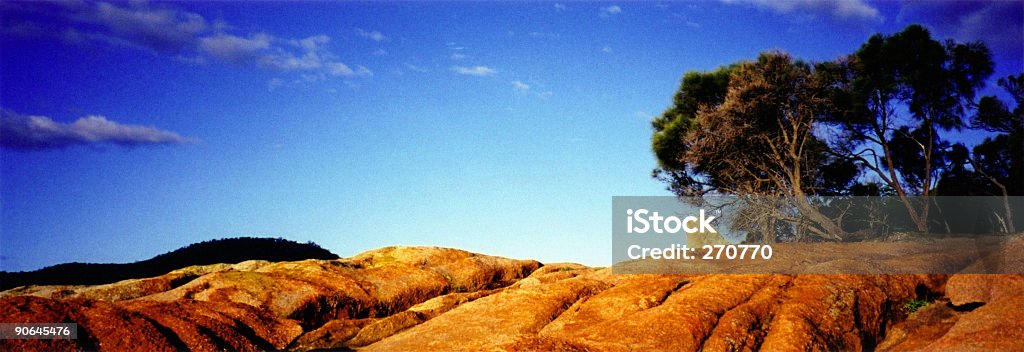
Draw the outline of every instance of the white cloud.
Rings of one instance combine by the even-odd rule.
[[[320,72],[314,73],[304,73],[299,75],[298,78],[293,81],[293,83],[298,84],[312,82],[318,82],[323,81],[327,79],[327,74]]]
[[[388,52],[383,49],[379,48],[373,52],[373,55],[378,56],[383,56],[387,54],[387,53]]]
[[[1019,61],[1024,50],[1024,30],[1006,30],[1024,28],[1024,8],[1020,2],[1004,1],[978,2],[923,1],[903,3],[896,20],[903,23],[920,23],[929,27],[936,38],[951,38],[963,42],[982,40],[992,52],[997,62],[1008,60]],[[1003,71],[998,66],[996,72]]]
[[[841,18],[855,18],[872,19],[879,18],[880,14],[878,10],[870,5],[860,0],[852,0],[848,1],[835,1],[834,4],[833,14]]]
[[[328,60],[316,50],[311,50],[300,53],[282,50],[275,50],[259,57],[258,63],[261,67],[275,69],[285,71],[311,71],[325,68],[329,71],[333,71],[336,64],[345,65],[339,62],[331,62]]]
[[[600,8],[600,15],[603,17],[607,17],[619,14],[623,11],[622,10],[619,6],[615,5],[611,5],[613,6],[609,6]]]
[[[278,78],[273,78],[267,82],[267,87],[268,91],[273,91],[279,88],[284,85],[285,82],[282,79]]]
[[[1019,2],[993,2],[985,4],[983,8],[964,14],[960,19],[955,37],[964,41],[982,40],[996,52],[1014,53],[1020,56],[1022,49],[1022,39],[1024,39],[1024,31],[1020,30],[1024,21],[1024,9]]]
[[[878,10],[863,0],[720,0],[728,4],[741,3],[750,4],[760,8],[764,8],[772,10],[778,13],[787,14],[796,11],[828,12],[837,17],[842,18],[865,19],[881,19],[880,14]]]
[[[380,32],[375,30],[371,31],[366,31],[362,29],[357,28],[356,31],[362,37],[370,39],[374,41],[379,42],[383,41],[388,38]]]
[[[317,35],[309,37],[302,39],[294,39],[288,42],[293,45],[298,47],[306,51],[313,51],[320,50],[324,46],[330,42],[330,37],[325,35]]]
[[[612,53],[613,51],[613,49],[609,46],[605,46],[600,50],[604,53]]]
[[[334,55],[326,49],[326,45],[330,42],[330,38],[324,35],[320,35],[298,40],[288,41],[291,45],[300,49],[298,53],[283,47],[274,47],[258,58],[258,66],[285,71],[317,71],[333,76],[343,76],[347,77],[358,76],[372,76],[372,72],[364,66],[359,66],[354,70],[344,63],[336,60]]]
[[[143,1],[126,3],[91,2],[27,3],[4,10],[5,27],[9,24],[18,31],[3,30],[5,34],[55,39],[74,44],[96,43],[116,48],[130,48],[146,50],[165,55],[177,61],[197,65],[219,62],[307,74],[313,73],[346,76],[369,76],[373,73],[363,65],[349,70],[328,47],[330,36],[318,35],[298,39],[280,38],[266,32],[234,33],[235,28],[221,20],[210,22],[198,14],[174,9],[164,4],[151,4]],[[379,41],[388,39],[378,31],[365,32],[365,37]],[[52,28],[41,32],[40,28]]]
[[[311,70],[326,69],[329,73],[334,74],[338,66],[348,66],[334,60],[334,56],[325,48],[330,41],[330,37],[323,35],[319,35],[302,39],[289,41],[291,45],[299,48],[301,50],[297,53],[287,48],[276,48],[270,53],[261,58],[260,64],[266,67],[274,68],[282,70]]]
[[[143,6],[128,8],[123,8],[107,3],[101,2],[92,7],[88,7],[77,13],[79,20],[100,24],[108,29],[112,34],[161,52],[177,51],[193,42],[196,35],[207,29],[207,23],[203,17],[194,13],[164,9],[156,9]]]
[[[554,7],[557,11],[564,11],[568,9],[569,8],[565,5],[560,3],[556,3],[555,2]]]
[[[348,66],[343,63],[339,62],[331,62],[327,64],[328,66],[328,73],[333,76],[345,76],[349,77],[354,76],[372,76],[372,71],[365,67],[361,65],[357,66],[354,70]]]
[[[270,46],[271,37],[263,33],[259,33],[246,38],[224,34],[209,37],[201,38],[199,42],[199,49],[203,52],[221,60],[234,63],[242,63],[253,60],[259,51],[269,48]]]
[[[466,58],[468,57],[464,54],[457,52],[453,53],[452,53],[450,57],[453,60],[461,60]]]
[[[410,63],[404,63],[403,66],[407,69],[412,71],[424,73],[422,72],[428,72],[428,70],[426,69]]]
[[[60,149],[76,145],[105,144],[112,144],[129,147],[133,146],[163,144],[177,144],[194,143],[194,139],[186,138],[176,133],[146,126],[121,124],[107,119],[103,116],[91,115],[79,119],[71,123],[61,123],[45,116],[32,116],[22,115],[6,109],[0,109],[0,147],[16,150],[41,150]]]
[[[529,85],[517,80],[511,82],[514,90],[518,91],[519,92],[525,92],[529,91],[530,87]]]
[[[497,73],[497,71],[493,69],[486,66],[481,66],[476,66],[471,67],[459,66],[455,66],[451,69],[455,72],[459,74],[475,76],[487,76],[492,75]]]
[[[356,73],[352,69],[343,63],[338,62],[336,63],[330,63],[328,66],[328,72],[333,75],[338,76],[344,76],[353,75]]]

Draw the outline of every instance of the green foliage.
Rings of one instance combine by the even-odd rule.
[[[915,299],[905,303],[901,308],[905,313],[909,314],[913,313],[922,308],[931,304],[928,301],[920,299]]]
[[[679,194],[699,184],[698,178],[687,172],[687,165],[681,158],[686,151],[686,147],[682,142],[695,127],[695,118],[700,109],[716,106],[724,100],[731,74],[739,65],[724,66],[710,72],[688,72],[684,75],[679,88],[673,99],[673,105],[660,115],[652,120],[653,133],[652,138],[652,149],[660,166],[652,172],[653,177],[665,181],[673,192]]]
[[[694,120],[699,109],[718,105],[724,100],[730,76],[738,65],[723,66],[711,72],[688,72],[684,75],[679,89],[673,99],[673,105],[663,113],[652,120],[652,126],[655,132],[652,138],[652,148],[662,169],[667,171],[680,170],[686,167],[678,158],[683,150],[678,142],[694,127]]]

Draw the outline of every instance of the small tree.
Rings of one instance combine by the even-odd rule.
[[[1009,202],[1009,195],[1024,195],[1024,74],[999,79],[998,84],[1006,90],[1015,101],[1016,106],[1012,111],[1003,103],[993,96],[983,97],[979,102],[977,113],[972,121],[972,127],[998,133],[995,137],[987,138],[974,148],[974,156],[968,160],[975,170],[998,188],[998,192],[1003,198],[1005,231],[1015,233],[1013,215]]]
[[[710,74],[687,74],[673,107],[655,121],[654,149],[663,167],[654,173],[668,181],[672,190],[679,195],[702,195],[710,192],[720,194],[782,196],[813,224],[808,230],[825,239],[842,240],[843,229],[809,202],[809,196],[833,194],[848,185],[857,173],[854,167],[830,156],[829,145],[813,135],[815,122],[830,110],[831,105],[822,85],[829,83],[817,75],[809,64],[793,60],[788,54],[774,52],[763,54],[754,62],[736,64]],[[789,221],[804,227],[802,220],[780,214],[772,220]],[[723,96],[721,75],[728,72],[729,78]],[[770,223],[760,223],[762,229],[774,228]]]
[[[843,113],[832,116],[831,122],[840,132],[833,144],[844,156],[856,161],[859,167],[870,172],[893,190],[900,199],[919,231],[928,232],[929,200],[916,204],[908,197],[915,195],[929,197],[944,165],[942,152],[950,146],[939,135],[939,131],[959,130],[965,126],[966,111],[972,106],[975,94],[994,69],[988,49],[980,42],[969,43],[941,42],[933,40],[926,29],[918,25],[912,25],[891,36],[878,34],[873,36],[851,56],[829,67],[830,75],[835,79],[834,102],[845,105]]]

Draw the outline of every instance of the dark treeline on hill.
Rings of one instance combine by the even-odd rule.
[[[749,241],[772,242],[778,239],[845,241],[854,230],[883,235],[893,229],[877,228],[878,220],[852,229],[844,219],[848,209],[828,209],[830,199],[864,196],[892,198],[902,209],[892,208],[911,220],[911,226],[901,230],[920,232],[954,232],[933,197],[976,196],[1000,198],[1004,204],[985,218],[998,232],[1014,233],[1024,214],[1013,214],[1012,197],[1024,196],[1024,74],[998,78],[997,83],[1013,100],[1007,103],[994,96],[977,97],[995,68],[989,50],[983,41],[963,43],[933,38],[925,27],[912,25],[897,33],[872,35],[860,48],[833,61],[810,63],[778,51],[764,53],[755,59],[728,64],[710,72],[686,72],[668,110],[653,119],[652,149],[660,164],[652,176],[667,183],[669,190],[681,197],[712,195],[752,196],[748,213],[756,216],[745,223]],[[957,136],[966,129],[988,134],[986,139],[972,148]],[[790,205],[782,207],[772,203],[780,199]]]
[[[68,263],[52,266],[29,272],[0,272],[0,291],[24,285],[93,285],[111,283],[127,279],[157,276],[181,268],[194,265],[204,265],[220,263],[236,263],[249,260],[286,261],[310,259],[338,259],[337,255],[312,242],[300,243],[280,238],[263,238],[241,237],[206,241],[194,244],[138,262],[121,264]]]

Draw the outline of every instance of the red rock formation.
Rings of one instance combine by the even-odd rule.
[[[574,264],[548,264],[480,255],[463,251],[429,247],[391,247],[364,253],[348,259],[272,263],[258,262],[186,268],[162,276],[97,286],[19,288],[0,294],[0,322],[73,322],[80,325],[78,340],[0,340],[0,350],[281,350],[355,349],[371,351],[416,350],[551,350],[574,351],[680,350],[738,351],[769,350],[1014,350],[1024,338],[1024,324],[1016,317],[1024,312],[1024,275],[613,275],[610,269],[596,269]],[[910,315],[901,307],[912,299],[928,300],[932,304]]]

